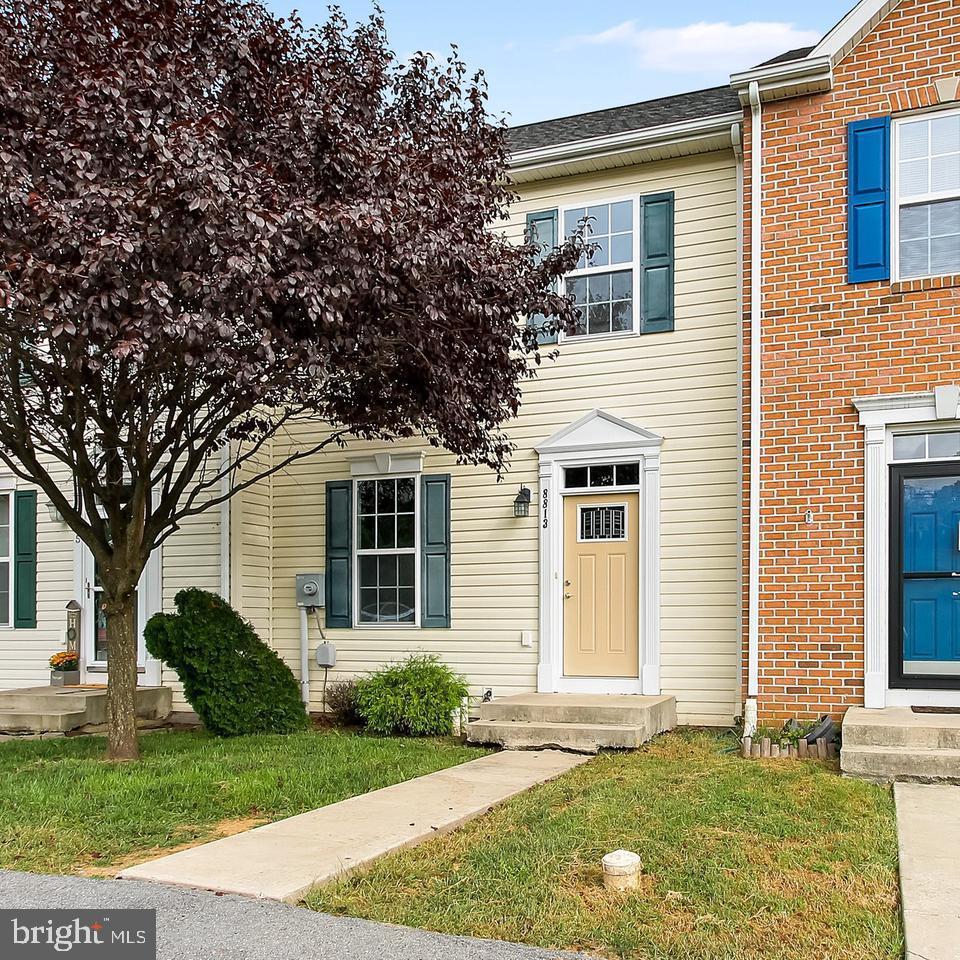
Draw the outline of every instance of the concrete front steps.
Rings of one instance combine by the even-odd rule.
[[[96,732],[106,727],[107,715],[106,686],[55,687],[51,686],[0,691],[0,736],[58,735],[73,731]],[[166,687],[137,687],[136,708],[139,725],[146,726],[165,721],[170,714],[172,706],[172,691]]]
[[[847,710],[842,728],[841,770],[844,774],[880,782],[905,781],[960,783],[960,714],[914,713],[909,707],[893,707],[880,710],[858,708]]]
[[[676,702],[672,696],[657,696],[585,694],[521,694],[479,704],[479,718],[467,724],[467,742],[498,745],[506,749],[535,749],[552,748],[592,754],[603,748],[635,749],[658,734],[676,727]]]

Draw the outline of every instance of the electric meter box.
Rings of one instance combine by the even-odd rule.
[[[296,603],[298,607],[317,607],[321,608],[325,606],[324,573],[302,573],[296,575]]]
[[[336,649],[333,643],[327,641],[322,643],[316,648],[315,657],[318,666],[324,668],[333,668],[336,664]]]

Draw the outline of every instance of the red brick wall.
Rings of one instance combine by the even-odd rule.
[[[849,285],[846,281],[846,123],[937,102],[932,80],[960,73],[960,4],[953,0],[905,0],[836,67],[833,91],[764,105],[763,328],[763,413],[759,697],[760,717],[768,720],[841,713],[863,700],[863,436],[851,400],[856,396],[904,393],[960,381],[960,278],[895,286],[889,282]],[[748,115],[745,148],[745,302],[749,320],[750,140]],[[745,397],[745,477],[749,478],[749,388]],[[750,486],[744,495],[744,557]],[[744,668],[746,672],[747,600],[744,596]],[[749,361],[749,328],[745,329],[745,353]]]

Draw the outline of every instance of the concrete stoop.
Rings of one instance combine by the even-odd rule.
[[[960,714],[915,713],[907,706],[882,709],[851,708],[845,715],[842,730],[841,769],[844,774],[879,782],[903,781],[960,783]]]
[[[548,694],[521,694],[479,704],[479,718],[467,724],[467,738],[470,743],[498,745],[506,749],[535,749],[550,748],[593,754],[604,748],[635,749],[658,734],[674,728],[677,722],[675,698],[669,696]]]
[[[63,734],[73,731],[97,732],[105,727],[107,720],[106,688],[100,686],[54,687],[50,686],[0,691],[0,736],[22,736]],[[170,715],[172,707],[172,691],[166,687],[138,687],[136,693],[136,711],[139,725],[147,726],[164,721]]]

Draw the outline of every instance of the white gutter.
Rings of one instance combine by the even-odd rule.
[[[671,144],[711,136],[728,135],[732,124],[741,119],[741,114],[737,112],[661,125],[644,129],[627,131],[612,135],[517,151],[509,157],[509,169],[517,170],[573,160],[619,153],[633,149],[662,147]]]
[[[800,60],[760,67],[738,73],[732,74],[730,79],[731,85],[739,94],[743,103],[750,103],[750,89],[755,83],[766,100],[772,99],[788,91],[803,87],[809,92],[819,89],[826,90],[832,88],[833,76],[832,64],[829,57],[815,57],[811,55]]]
[[[762,249],[762,104],[759,83],[752,81],[749,88],[751,115],[751,276],[750,309],[750,460],[748,610],[748,673],[746,722],[756,724],[756,700],[759,689],[758,665],[759,655],[761,480],[762,422]]]

